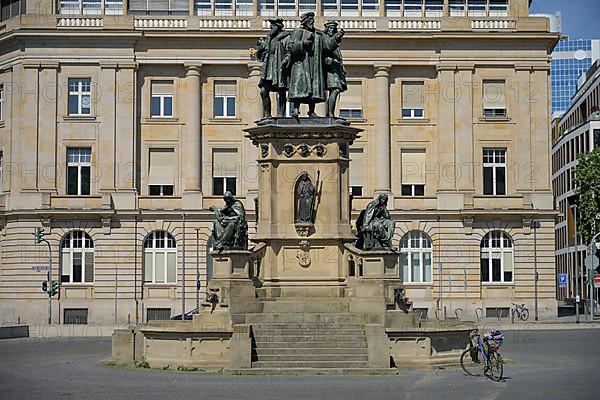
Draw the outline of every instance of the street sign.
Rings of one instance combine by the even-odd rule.
[[[586,267],[589,268],[594,269],[598,268],[599,265],[600,267],[600,261],[598,257],[596,255],[592,254],[593,255],[587,255],[584,262]]]
[[[600,288],[600,274],[596,274],[594,277],[593,282],[594,287],[596,288]]]
[[[50,268],[49,267],[48,265],[34,265],[36,266],[32,266],[32,270],[36,271],[37,272],[46,271]]]
[[[566,288],[567,286],[567,275],[566,273],[562,273],[558,275],[558,278],[559,288]]]

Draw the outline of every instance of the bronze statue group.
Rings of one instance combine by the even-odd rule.
[[[264,39],[259,40],[256,51],[256,57],[263,63],[259,85],[263,106],[263,118],[272,118],[270,92],[278,93],[277,117],[285,117],[286,102],[292,103],[291,117],[298,117],[300,104],[308,104],[308,116],[312,118],[316,117],[315,104],[327,101],[327,117],[333,117],[339,94],[347,90],[346,76],[340,46],[344,31],[338,29],[337,21],[326,22],[324,31],[317,30],[314,25],[314,12],[307,12],[301,16],[301,26],[292,32],[284,31],[284,22],[281,18],[269,20],[272,29]]]

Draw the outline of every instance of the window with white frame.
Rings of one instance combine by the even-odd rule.
[[[215,81],[214,88],[214,117],[219,118],[234,118],[236,115],[236,81]]]
[[[483,148],[483,183],[484,195],[497,196],[501,196],[506,195],[506,148]]]
[[[230,191],[234,196],[236,193],[238,164],[238,154],[237,149],[213,149],[213,195],[223,195],[226,191]]]
[[[173,117],[173,81],[167,80],[153,80],[151,83],[151,100],[150,115],[154,118],[160,118]]]
[[[449,16],[454,17],[463,17],[466,15],[465,8],[466,5],[465,0],[449,0],[448,6],[449,10]]]
[[[404,0],[403,9],[404,17],[423,17],[423,0]]]
[[[424,118],[425,99],[424,94],[424,82],[402,82],[402,119],[420,119]]]
[[[339,102],[340,106],[340,110],[339,111],[340,117],[350,119],[363,119],[362,100],[362,87],[361,82],[348,82],[346,91],[341,94]]]
[[[69,93],[68,100],[68,114],[72,116],[91,115],[91,78],[72,78],[68,80]]]
[[[504,80],[483,80],[483,91],[482,95],[483,101],[483,113],[485,118],[504,118],[507,116],[506,95],[506,84]]]
[[[90,235],[82,231],[71,231],[61,240],[61,260],[60,283],[90,283],[94,282],[94,244]]]
[[[278,15],[281,16],[295,16],[296,14],[296,0],[277,0],[278,4]]]
[[[401,180],[401,192],[402,196],[407,196],[416,197],[425,195],[425,168],[426,154],[425,149],[403,149],[401,152]]]
[[[145,240],[143,245],[144,261],[144,282],[148,283],[171,284],[176,283],[177,253],[176,246],[176,242],[173,236],[169,233],[165,231],[152,231]]]
[[[67,195],[90,195],[91,169],[91,147],[69,147],[67,150]]]
[[[173,148],[150,148],[149,153],[148,184],[148,196],[174,196],[174,186],[177,167],[177,162]]]
[[[258,0],[258,14],[262,16],[274,16],[275,14],[275,0]]]
[[[489,0],[489,9],[488,13],[490,17],[494,17],[501,16],[501,17],[508,16],[508,0]]]
[[[425,0],[425,16],[427,17],[431,17],[436,18],[443,17],[443,9],[444,7],[443,0]]]
[[[236,0],[235,4],[236,10],[236,16],[250,16],[254,15],[254,13],[253,0]]]
[[[4,85],[0,85],[0,121],[3,121],[4,119],[4,110],[5,96]]]
[[[403,236],[400,242],[400,256],[401,278],[404,283],[430,283],[433,281],[432,274],[432,243],[429,237],[423,231],[410,231]]]
[[[373,16],[378,17],[379,15],[379,0],[362,0],[362,16]]]
[[[402,16],[402,0],[385,0],[384,4],[385,12],[386,16],[391,17],[397,17]]]
[[[514,265],[513,242],[509,235],[501,231],[491,231],[485,235],[481,242],[481,254],[480,263],[481,281],[491,283],[513,282],[513,277]]]
[[[214,4],[215,16],[232,16],[233,14],[233,0],[214,0]]]
[[[339,5],[339,3],[338,5],[339,0],[321,0],[321,3],[322,15],[326,17],[333,16],[337,16],[339,13],[338,9]]]
[[[135,15],[189,15],[189,0],[128,0],[128,13]]]
[[[366,180],[368,169],[366,159],[366,155],[363,148],[352,148],[349,150],[350,162],[349,172],[350,182],[350,191],[353,196],[363,196],[364,187],[366,184]]]
[[[487,0],[467,0],[467,12],[468,16],[475,17],[485,17],[486,15],[486,4]]]
[[[123,15],[123,0],[59,0],[59,13],[63,15],[98,15],[102,14],[109,15]]]
[[[342,16],[359,16],[359,0],[340,0],[340,12]]]
[[[212,14],[212,0],[194,0],[194,4],[195,14],[199,16],[211,16]]]

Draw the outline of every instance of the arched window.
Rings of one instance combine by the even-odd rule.
[[[414,283],[432,283],[432,243],[430,239],[424,232],[418,231],[412,231],[405,234],[400,241],[400,257],[401,277],[403,282]]]
[[[151,283],[176,283],[176,268],[177,264],[176,259],[177,256],[175,240],[171,234],[165,231],[154,231],[148,235],[144,242],[143,250],[144,254],[144,282]]]
[[[94,246],[93,241],[89,235],[82,231],[71,231],[61,240],[61,268],[60,277],[62,283],[92,283],[94,280]]]
[[[481,242],[481,256],[480,260],[481,272],[481,282],[513,282],[513,245],[512,240],[509,235],[501,231],[492,231],[485,235]]]

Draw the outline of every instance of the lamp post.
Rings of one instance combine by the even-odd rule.
[[[200,228],[195,228],[196,234],[196,308],[199,312],[200,303],[199,298],[200,289],[199,284],[200,280],[199,265],[199,234]]]
[[[535,219],[532,221],[534,233],[534,316],[536,322],[539,318],[538,309],[538,280],[539,282],[537,259],[537,230],[539,226],[539,220]]]
[[[578,242],[577,239],[577,203],[570,206],[573,210],[574,220],[574,228],[575,250],[574,264],[575,286],[575,299],[576,323],[578,324],[580,323],[579,308],[580,297],[579,292],[579,271],[577,247]]]

